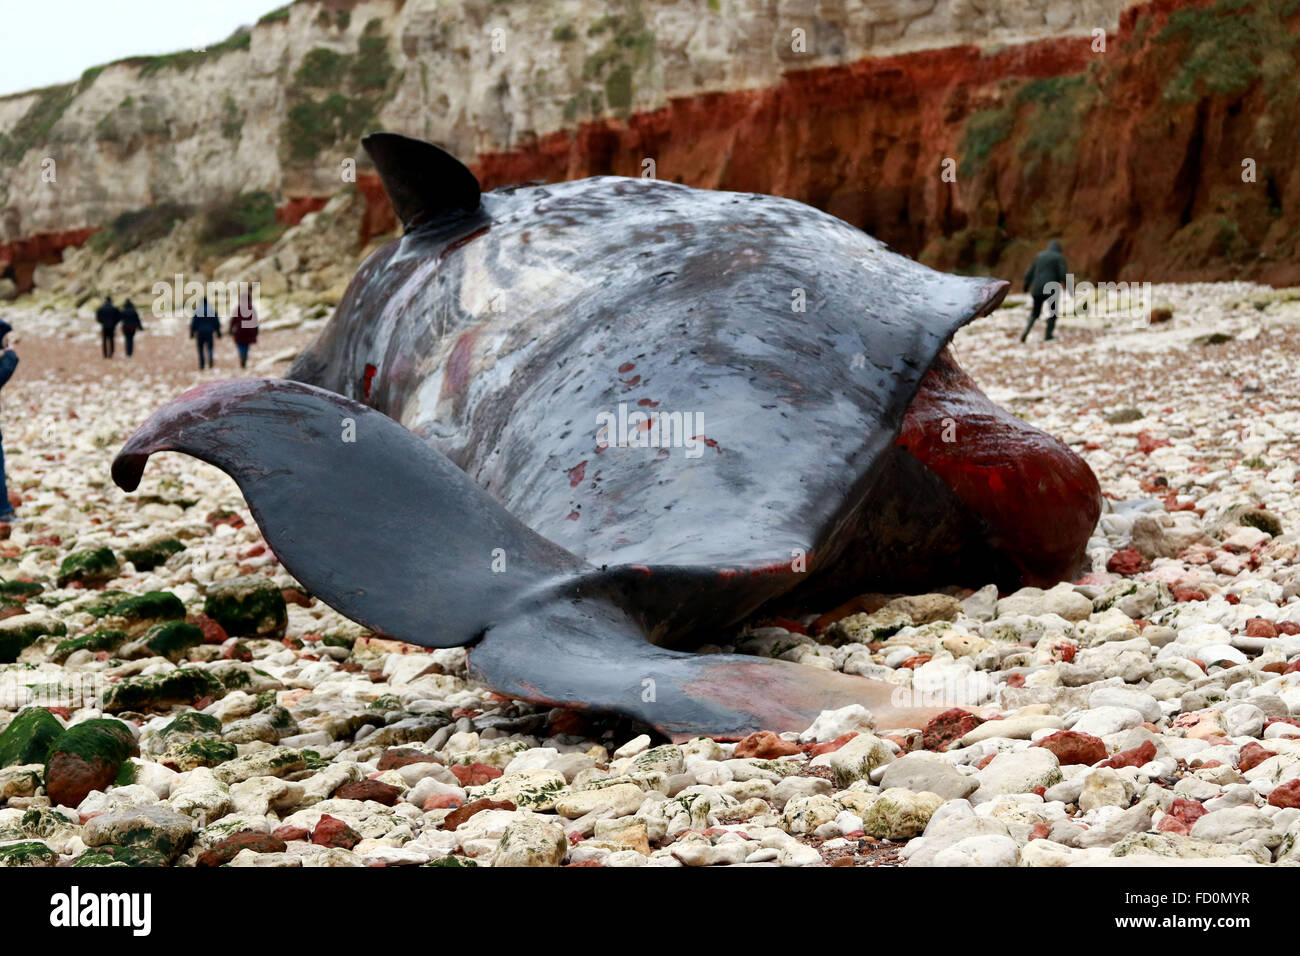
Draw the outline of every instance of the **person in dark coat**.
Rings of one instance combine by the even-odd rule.
[[[229,332],[236,345],[241,368],[246,368],[250,345],[257,341],[258,331],[258,318],[252,305],[251,298],[247,292],[241,292],[238,304],[232,314],[229,325]]]
[[[1032,296],[1032,308],[1030,318],[1019,340],[1024,343],[1046,303],[1048,313],[1044,339],[1052,341],[1060,302],[1061,291],[1067,280],[1067,266],[1060,242],[1054,239],[1049,244],[1046,250],[1036,256],[1025,275],[1024,288]],[[1052,282],[1058,284],[1052,289],[1046,289]]]
[[[205,296],[196,310],[191,322],[190,337],[197,340],[200,370],[214,367],[213,350],[214,337],[222,337],[220,316],[214,307],[209,304]]]
[[[18,364],[18,354],[8,345],[7,338],[12,329],[9,323],[0,319],[0,349],[4,349],[0,357],[0,390],[9,381]],[[8,498],[7,483],[4,471],[3,440],[0,435],[0,522],[12,522],[15,518],[15,511]]]
[[[131,300],[127,299],[120,311],[120,323],[124,340],[126,357],[131,357],[133,353],[133,341],[135,333],[143,329],[139,314]]]
[[[102,353],[104,358],[110,358],[114,355],[115,341],[115,330],[120,320],[119,310],[113,305],[111,297],[106,296],[104,302],[98,309],[96,313],[96,319],[101,326],[102,336]]]

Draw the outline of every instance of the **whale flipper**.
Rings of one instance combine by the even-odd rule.
[[[376,132],[363,137],[362,143],[375,164],[388,197],[407,232],[437,220],[471,213],[479,208],[481,200],[480,185],[472,172],[452,155],[431,143],[396,133]]]
[[[113,462],[113,479],[127,492],[137,488],[148,456],[159,451],[180,451],[214,465],[234,477],[269,545],[288,571],[329,605],[380,634],[425,646],[450,647],[473,642],[518,596],[556,576],[567,577],[586,566],[580,559],[528,529],[444,456],[381,413],[324,389],[284,380],[242,379],[197,386],[162,408],[135,432]]]
[[[678,742],[700,736],[737,740],[758,730],[803,730],[823,711],[859,703],[871,711],[881,728],[921,727],[944,708],[907,707],[905,697],[895,705],[895,695],[908,692],[898,685],[773,659],[733,654],[693,654],[658,647],[646,641],[638,621],[618,605],[596,594],[563,596],[490,628],[468,656],[471,674],[500,693],[539,704],[622,714],[638,719]]]

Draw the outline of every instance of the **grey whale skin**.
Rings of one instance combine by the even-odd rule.
[[[808,607],[868,590],[962,580],[1046,583],[1075,575],[1100,507],[1095,477],[1065,446],[994,407],[957,368],[945,346],[958,327],[998,306],[1007,283],[937,274],[841,221],[795,201],[611,176],[481,193],[472,172],[435,145],[379,132],[364,139],[406,232],[365,260],[328,326],[282,379],[240,379],[197,386],[156,412],[126,443],[112,466],[117,484],[134,491],[150,453],[179,450],[215,465],[236,479],[269,545],[291,574],[338,611],[381,634],[431,647],[470,645],[470,672],[501,694],[536,702],[629,715],[680,741],[699,734],[734,739],[760,729],[801,730],[822,710],[861,702],[886,726],[919,726],[946,706],[910,707],[891,684],[776,660],[673,649],[726,640],[732,627],[758,610]],[[678,412],[702,434],[679,434],[689,447],[636,448],[599,429],[622,404],[630,411]],[[949,448],[934,436],[955,422],[960,441]]]

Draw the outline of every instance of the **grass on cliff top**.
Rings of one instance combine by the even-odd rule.
[[[26,111],[7,135],[0,131],[0,162],[7,164],[17,163],[30,149],[45,140],[53,127],[62,116],[78,92],[78,84],[71,83],[42,89]]]
[[[1294,80],[1295,59],[1300,43],[1293,20],[1300,14],[1300,0],[1218,0],[1208,6],[1186,8],[1172,12],[1156,39],[1157,43],[1182,43],[1183,53],[1178,68],[1163,90],[1163,98],[1170,103],[1191,102],[1205,95],[1235,95],[1243,93],[1262,77],[1274,88],[1281,80]]]

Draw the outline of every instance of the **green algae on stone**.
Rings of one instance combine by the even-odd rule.
[[[57,662],[61,662],[78,650],[87,650],[95,653],[113,651],[128,640],[128,634],[120,629],[102,628],[81,636],[59,642],[53,651],[52,659]]]
[[[22,710],[0,734],[0,767],[45,763],[52,744],[64,732],[63,725],[44,707],[27,707]]]
[[[213,737],[200,737],[173,744],[168,747],[159,759],[160,764],[174,768],[179,772],[186,772],[202,767],[212,768],[234,759],[238,754],[238,749],[235,743],[229,742]]]
[[[148,572],[163,564],[174,554],[185,550],[185,545],[174,537],[166,537],[147,542],[141,545],[128,547],[123,550],[123,558],[132,563],[138,572]]]
[[[254,576],[246,576],[222,582],[209,589],[204,606],[204,613],[221,625],[228,635],[236,637],[253,637],[277,639],[283,637],[287,621],[286,602],[280,589],[268,579]]]
[[[87,587],[98,587],[117,577],[121,572],[121,567],[112,550],[106,547],[102,547],[74,552],[62,560],[56,584],[61,588],[73,582],[78,582]]]
[[[119,720],[100,718],[88,720],[67,729],[53,741],[46,763],[44,776],[47,793],[54,804],[75,807],[93,790],[105,791],[116,780],[123,764],[136,750],[136,741],[130,730]]]
[[[211,735],[220,734],[222,729],[222,722],[214,716],[197,711],[191,711],[180,715],[164,727],[158,734],[162,737],[172,737],[178,735]]]
[[[132,637],[137,636],[156,624],[168,621],[182,620],[186,617],[185,606],[178,597],[168,591],[151,591],[141,595],[127,598],[113,606],[106,617],[105,624],[127,631]]]
[[[187,656],[187,650],[203,643],[204,635],[200,628],[183,620],[172,620],[152,626],[145,634],[142,640],[142,645],[157,656],[165,657],[175,663]]]
[[[75,867],[166,867],[168,860],[163,854],[149,847],[138,846],[102,845],[85,851],[76,858],[71,865]]]
[[[0,867],[47,867],[55,865],[58,859],[58,854],[44,843],[32,841],[0,846]]]
[[[115,682],[105,691],[103,704],[105,710],[112,712],[127,710],[141,711],[153,709],[164,709],[177,704],[190,704],[203,697],[223,697],[227,690],[220,681],[205,671],[194,667],[185,667],[160,675],[128,677]]]
[[[66,635],[66,626],[61,622],[43,615],[23,614],[0,620],[0,663],[15,663],[23,650],[45,637]]]
[[[449,855],[423,865],[426,867],[478,867],[478,863],[472,859],[466,857],[454,855]]]
[[[31,581],[16,581],[0,581],[0,596],[26,601],[28,599],[43,592],[44,585]]]
[[[123,600],[132,596],[128,591],[112,589],[93,594],[78,600],[71,606],[74,611],[87,613],[96,619],[102,618],[110,613]]]

